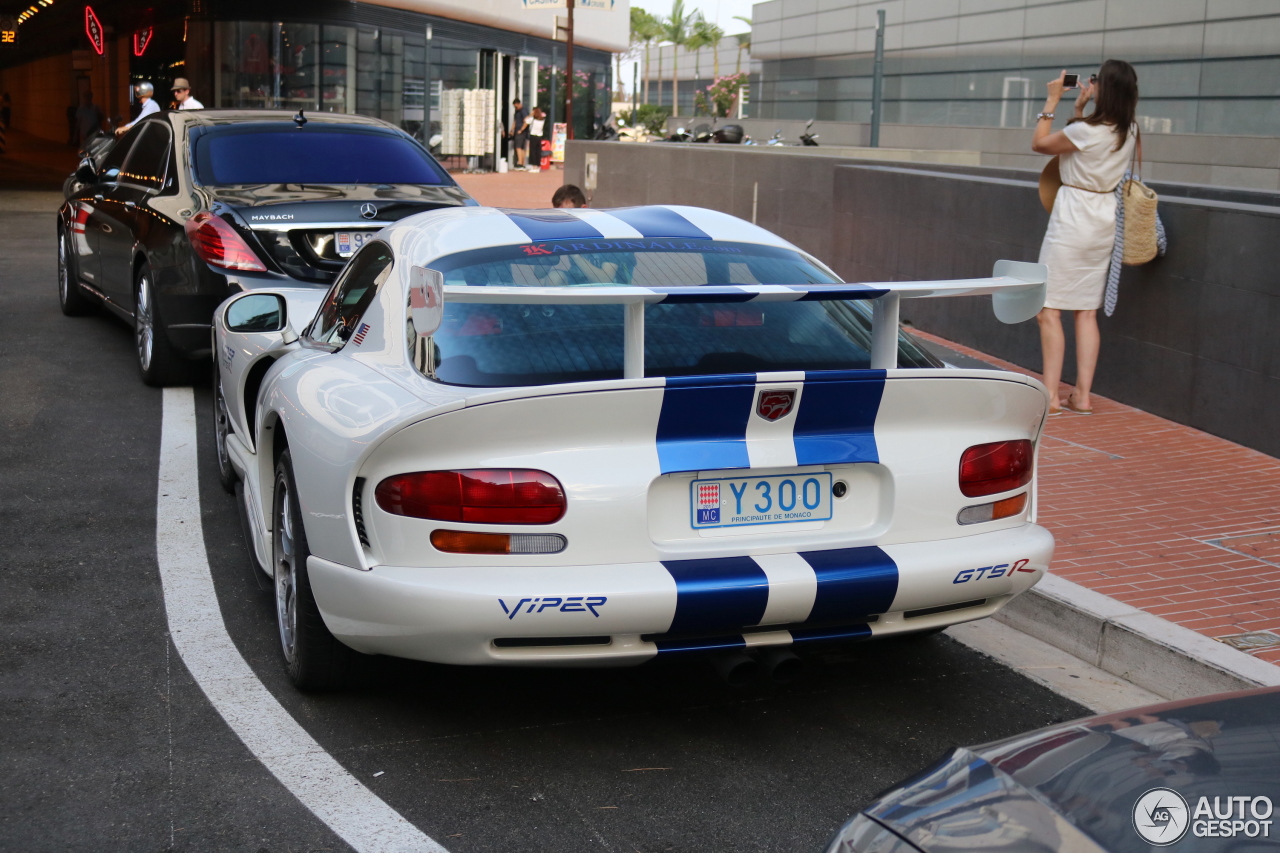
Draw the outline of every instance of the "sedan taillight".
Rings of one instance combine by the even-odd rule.
[[[1025,485],[1032,479],[1033,451],[1031,441],[1023,439],[988,443],[970,447],[962,455],[959,472],[959,482],[961,493],[967,497],[978,497],[1000,493]]]
[[[558,520],[564,515],[566,504],[564,491],[558,480],[546,472],[527,469],[469,469],[465,470],[418,472],[392,476],[381,481],[375,489],[376,503],[386,512],[398,515],[435,520],[491,524],[547,524]]]
[[[208,212],[200,212],[186,221],[185,230],[192,248],[201,259],[212,265],[227,269],[264,272],[266,268],[257,256],[231,225],[221,218]]]

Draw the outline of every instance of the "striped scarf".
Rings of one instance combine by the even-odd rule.
[[[1115,190],[1116,204],[1116,232],[1104,300],[1105,316],[1113,316],[1118,299],[1118,288],[1124,252],[1124,190],[1132,175],[1132,171],[1127,171]],[[1162,221],[1157,212],[1156,221],[1156,228],[1158,255],[1164,256],[1167,249],[1167,239]]]

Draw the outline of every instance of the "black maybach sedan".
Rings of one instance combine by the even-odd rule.
[[[281,284],[327,289],[352,254],[385,224],[419,212],[442,207],[476,204],[418,141],[388,123],[360,116],[239,110],[196,110],[161,113],[139,122],[95,162],[91,157],[80,164],[58,218],[59,298],[64,314],[85,314],[98,302],[134,327],[139,368],[144,382],[158,386],[183,379],[190,361],[209,357],[211,320],[215,307],[234,292]]]

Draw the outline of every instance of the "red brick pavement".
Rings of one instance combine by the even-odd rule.
[[[1052,572],[1086,587],[1212,637],[1261,630],[1280,632],[1280,459],[1093,394],[1095,414],[1083,417],[1066,412],[1049,420],[1040,452],[1039,519],[1058,539]],[[916,334],[970,356],[1032,376],[1038,374],[958,344],[914,330]],[[1256,657],[1280,664],[1280,649],[1255,653]]]
[[[1079,584],[1212,637],[1261,630],[1280,631],[1280,460],[1093,394],[1095,414],[1087,417],[1065,413],[1050,419],[1042,444],[1039,521],[1055,533],[1058,544],[1052,571]],[[455,175],[461,185],[483,204],[512,207],[546,207],[563,174],[555,170],[542,174]],[[955,343],[916,331],[923,337],[980,360],[1029,375],[1036,373]],[[1280,649],[1255,653],[1260,658],[1280,665]]]

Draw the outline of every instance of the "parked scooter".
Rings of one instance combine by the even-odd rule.
[[[799,138],[802,146],[809,147],[816,147],[820,144],[816,141],[820,136],[817,134],[811,133],[810,130],[815,120],[811,119],[806,124],[805,131]]]
[[[691,141],[692,137],[683,126],[678,126],[674,132],[663,140],[667,142],[686,142]]]
[[[713,132],[714,141],[718,143],[731,144],[743,144],[746,137],[742,126],[734,124],[730,124],[716,130]]]
[[[764,143],[763,144],[767,146],[782,146],[786,145],[785,139],[783,137],[780,129],[777,129],[771,138]]]

